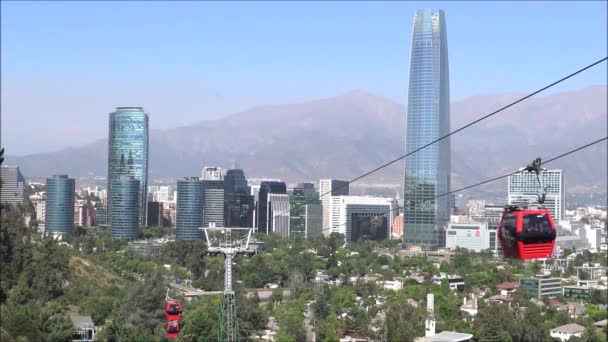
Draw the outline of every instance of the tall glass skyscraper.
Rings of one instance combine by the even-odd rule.
[[[66,175],[55,175],[46,179],[46,198],[45,231],[50,234],[72,234],[74,225],[75,178],[70,178]]]
[[[411,50],[406,137],[406,154],[449,133],[450,129],[449,99],[449,75],[446,25],[444,11],[419,10],[415,13]],[[406,245],[418,245],[428,247],[436,247],[445,246],[445,232],[449,218],[449,200],[447,195],[433,200],[432,197],[449,192],[450,185],[450,142],[447,138],[409,156],[405,160],[404,223],[403,238]]]
[[[121,176],[120,178],[111,180],[110,185],[112,190],[111,195],[108,200],[111,204],[110,208],[111,214],[111,219],[110,224],[112,237],[117,238],[124,238],[133,239],[138,238],[139,234],[138,225],[139,218],[138,213],[141,186],[139,180],[131,176]]]
[[[176,212],[177,216],[176,223],[176,231],[177,239],[186,240],[201,239],[203,236],[203,231],[198,228],[203,227],[203,182],[197,177],[186,177],[185,179],[177,181],[177,201]]]
[[[122,176],[131,176],[138,180],[140,188],[139,193],[138,222],[140,226],[147,226],[147,189],[148,167],[148,114],[144,112],[143,107],[118,107],[109,116],[108,163],[108,213],[109,217],[108,221],[112,223],[112,181],[118,179]]]

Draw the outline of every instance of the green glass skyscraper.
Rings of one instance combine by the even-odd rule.
[[[191,240],[203,238],[203,231],[199,228],[203,227],[203,182],[197,177],[187,177],[182,180],[177,180],[177,204],[176,208],[177,214],[176,231],[177,239],[184,240]]]
[[[64,235],[73,233],[74,221],[75,182],[75,178],[70,178],[66,175],[55,175],[46,179],[46,202],[45,229],[46,233],[53,234]]]
[[[449,133],[450,129],[448,48],[445,16],[443,11],[419,10],[415,13],[411,50],[406,137],[406,153],[409,153]],[[428,247],[438,247],[445,246],[445,231],[450,215],[447,195],[433,200],[432,197],[449,192],[450,185],[450,142],[448,137],[405,158],[404,203],[404,221],[403,238],[406,245],[418,245]]]
[[[144,112],[143,107],[117,107],[115,111],[109,114],[108,163],[108,222],[112,222],[112,181],[119,179],[123,176],[129,176],[133,177],[139,181],[139,205],[137,209],[138,223],[141,226],[147,226],[147,189],[148,167],[148,114]]]
[[[111,198],[109,195],[108,200],[111,204],[110,210],[112,214],[110,224],[112,237],[119,238],[135,239],[139,237],[138,222],[139,218],[138,216],[140,185],[139,180],[131,176],[122,176],[118,179],[114,179],[109,183],[112,189]]]

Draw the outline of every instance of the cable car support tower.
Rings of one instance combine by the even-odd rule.
[[[216,255],[223,254],[225,257],[224,264],[225,268],[224,287],[223,295],[220,312],[220,326],[218,340],[231,342],[239,340],[239,333],[237,311],[237,299],[232,288],[232,266],[234,258],[237,254],[251,255],[255,254],[255,250],[249,246],[253,228],[202,227],[207,243],[207,253],[210,255]],[[232,241],[232,230],[246,231],[246,238]],[[210,240],[209,232],[220,233],[218,238],[212,237]]]

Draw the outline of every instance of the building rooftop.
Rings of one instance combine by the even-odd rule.
[[[436,334],[432,336],[427,336],[419,338],[414,341],[418,342],[458,342],[470,340],[473,336],[472,334],[444,331],[443,332]]]
[[[74,328],[78,329],[79,328],[89,327],[93,327],[94,323],[91,317],[92,316],[73,316],[69,317],[71,318]]]
[[[498,283],[497,288],[500,290],[513,290],[518,288],[519,286],[519,284],[515,282],[504,282],[499,284]]]
[[[582,332],[584,332],[586,328],[580,325],[575,323],[573,324],[568,324],[557,327],[551,330],[553,332],[563,333],[568,334],[572,334]]]
[[[608,325],[608,319],[606,319],[593,323],[593,325],[599,327],[603,327]]]

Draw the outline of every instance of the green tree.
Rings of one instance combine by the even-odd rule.
[[[416,337],[424,336],[424,324],[426,316],[424,308],[416,308],[401,301],[392,301],[388,307],[385,323],[387,335],[386,336],[389,341],[413,341]]]
[[[513,318],[511,313],[508,308],[504,305],[493,303],[486,304],[480,301],[479,306],[479,310],[474,322],[474,326],[477,331],[476,339],[480,341],[511,341],[510,331],[512,330],[513,324]]]

